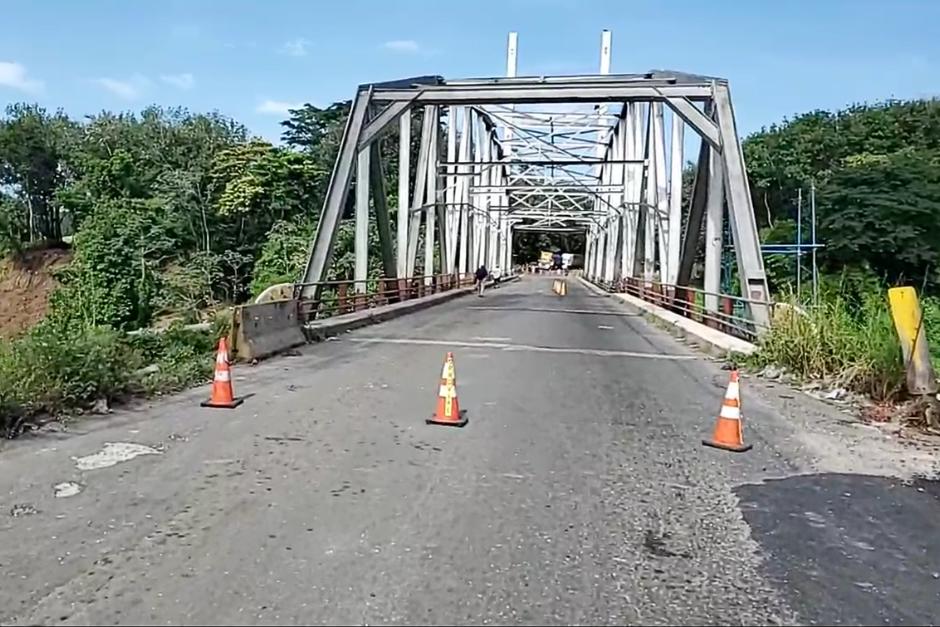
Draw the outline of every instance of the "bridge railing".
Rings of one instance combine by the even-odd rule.
[[[298,283],[294,285],[294,297],[299,301],[299,313],[302,320],[322,319],[369,309],[439,293],[473,285],[473,274],[434,274],[401,279],[395,278],[375,278],[362,281],[350,280],[340,280],[311,283]],[[315,299],[305,299],[300,296],[306,287],[317,286],[319,297]]]
[[[650,282],[634,278],[626,278],[614,282],[594,281],[595,284],[609,292],[630,294],[667,310],[726,333],[750,341],[755,341],[765,328],[755,322],[750,314],[751,306],[756,305],[766,306],[772,313],[775,303],[748,299],[740,296],[708,291],[693,287],[671,285],[654,281]],[[709,311],[705,306],[707,297],[712,297],[718,304],[718,311]]]

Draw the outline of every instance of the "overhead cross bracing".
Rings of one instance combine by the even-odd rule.
[[[315,297],[329,266],[332,247],[354,175],[356,179],[356,289],[365,290],[368,265],[368,220],[374,209],[382,242],[383,266],[388,278],[412,278],[420,266],[422,275],[471,273],[477,265],[511,267],[514,232],[537,230],[586,233],[585,265],[588,276],[608,283],[625,278],[687,286],[705,224],[705,274],[706,308],[717,311],[724,218],[729,219],[743,296],[751,300],[751,314],[756,323],[766,324],[768,293],[753,211],[727,80],[715,77],[661,70],[638,74],[610,74],[611,33],[604,31],[599,75],[516,77],[516,36],[510,35],[507,58],[507,77],[449,80],[435,75],[360,86],[355,96],[301,287],[306,297]],[[398,122],[400,147],[398,207],[394,243],[375,140]],[[692,197],[682,198],[683,150],[686,126],[701,139]],[[420,109],[422,122],[414,177],[409,175],[412,115]]]

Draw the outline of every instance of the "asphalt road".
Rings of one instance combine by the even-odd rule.
[[[205,389],[74,426],[72,432],[22,440],[0,452],[0,620],[5,624],[595,624],[932,623],[940,618],[940,558],[936,538],[940,495],[933,484],[834,470],[875,461],[879,439],[833,435],[834,416],[778,392],[744,386],[745,438],[756,447],[740,456],[700,446],[717,416],[728,373],[620,305],[573,283],[565,299],[552,294],[548,279],[528,279],[308,347],[299,355],[236,368],[235,391],[249,398],[233,411],[199,408]],[[470,417],[465,429],[430,426],[444,353],[455,352],[459,401]]]

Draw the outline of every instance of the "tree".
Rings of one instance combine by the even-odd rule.
[[[932,264],[935,237],[928,228],[932,223],[934,170],[940,154],[940,100],[922,100],[906,102],[891,101],[872,105],[857,105],[838,112],[814,111],[762,130],[743,142],[754,204],[759,224],[767,234],[776,230],[765,228],[781,221],[795,224],[798,189],[804,188],[804,198],[811,182],[817,185],[819,233],[826,247],[818,254],[824,268],[841,270],[843,266],[867,268],[890,280],[913,280],[924,275],[926,264]],[[939,285],[930,275],[927,287]]]
[[[821,221],[820,232],[827,242],[827,260],[830,267],[853,265],[864,259],[879,274],[893,282],[906,280],[920,283],[935,276],[940,264],[940,153],[915,150],[897,152],[891,155],[852,160],[834,171],[819,192]]]
[[[23,225],[25,232],[18,234],[21,240],[49,239],[56,241],[61,239],[61,212],[56,197],[56,191],[71,178],[70,152],[77,135],[77,126],[60,111],[52,115],[38,105],[16,104],[7,107],[5,119],[0,120],[0,184],[8,190],[0,194],[10,194],[17,202],[6,205],[8,211],[15,206],[26,212],[24,216],[11,219],[7,224]]]

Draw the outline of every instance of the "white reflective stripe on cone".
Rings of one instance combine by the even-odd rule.
[[[439,388],[439,397],[446,398],[451,398],[456,396],[456,391],[452,385],[441,385]]]
[[[227,354],[226,352],[219,352],[217,355],[216,363],[219,364],[226,364],[228,363],[228,359]]]
[[[225,370],[218,370],[215,374],[215,381],[227,382],[231,380],[231,376],[229,371]]]
[[[729,398],[738,399],[740,395],[740,388],[738,382],[731,382],[728,386],[726,393],[725,398]]]
[[[740,408],[723,405],[720,412],[720,417],[728,419],[740,420],[741,415]]]

